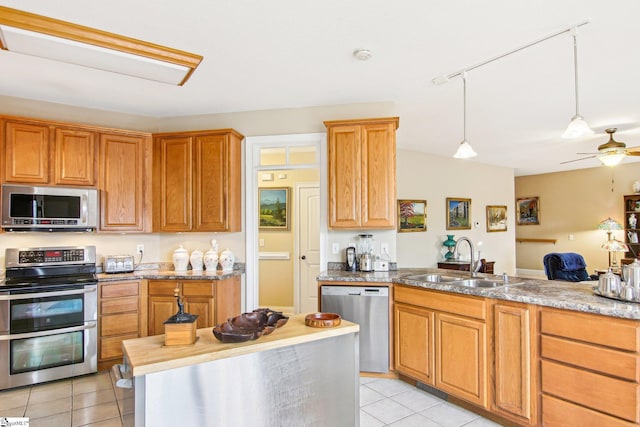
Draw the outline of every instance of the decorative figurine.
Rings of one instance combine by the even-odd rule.
[[[637,224],[637,219],[635,214],[633,213],[631,213],[628,219],[629,228],[631,228],[635,229]]]

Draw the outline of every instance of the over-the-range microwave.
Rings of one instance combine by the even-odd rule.
[[[98,224],[98,193],[96,189],[34,186],[2,184],[2,222],[1,227],[7,231],[91,231],[96,229]]]

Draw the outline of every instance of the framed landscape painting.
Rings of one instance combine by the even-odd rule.
[[[516,203],[517,215],[517,225],[540,225],[540,214],[539,197],[528,197],[526,198],[521,198],[517,199]]]
[[[488,205],[486,208],[486,212],[487,232],[498,232],[507,231],[507,217],[506,213],[507,209],[507,206],[503,206]]]
[[[273,188],[259,188],[259,229],[266,230],[289,230],[289,187],[275,187]]]
[[[427,230],[426,221],[426,210],[427,204],[426,200],[398,200],[398,232],[419,232]]]
[[[446,210],[447,208],[446,217],[446,230],[471,229],[471,199],[465,198],[446,198]]]

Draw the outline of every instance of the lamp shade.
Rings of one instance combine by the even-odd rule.
[[[454,158],[465,159],[471,158],[477,156],[477,154],[473,149],[469,142],[465,140],[463,140],[460,144],[455,154],[454,153]]]
[[[609,217],[608,218],[600,222],[598,226],[598,229],[606,231],[619,230],[623,229],[622,228],[621,224]]]
[[[567,128],[563,134],[562,133],[562,138],[568,139],[581,137],[594,134],[594,132],[587,123],[581,115],[575,115],[571,120]]]
[[[625,158],[626,154],[623,149],[619,151],[617,150],[612,152],[611,152],[598,156],[598,159],[605,165],[611,167],[618,165],[621,161]]]
[[[625,252],[629,251],[629,247],[625,243],[615,239],[610,239],[601,245],[601,248],[607,251],[612,252]]]

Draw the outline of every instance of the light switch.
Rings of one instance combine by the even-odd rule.
[[[259,245],[260,247],[264,247],[265,245],[265,240],[261,238],[260,240],[259,238]]]
[[[334,254],[338,254],[339,252],[339,243],[333,243],[332,246],[332,253]]]

